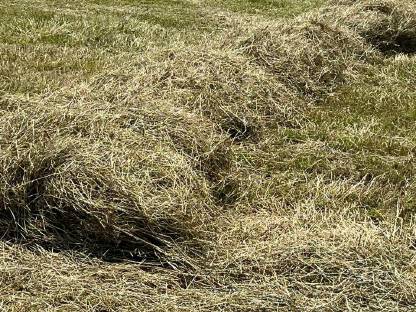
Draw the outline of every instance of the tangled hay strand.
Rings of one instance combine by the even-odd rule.
[[[287,25],[272,25],[268,28],[255,30],[251,37],[242,44],[245,51],[255,62],[265,67],[281,80],[285,84],[303,96],[310,98],[320,98],[330,93],[346,81],[347,74],[357,68],[362,61],[369,60],[372,52],[357,34],[343,27],[328,23],[320,16],[309,15],[301,18]]]
[[[326,15],[330,19],[337,19],[339,24],[346,25],[362,36],[371,44],[385,54],[394,54],[399,53],[410,54],[416,52],[416,3],[402,1],[382,0],[371,0],[367,1],[334,1],[335,7],[329,10],[331,12]],[[339,6],[339,4],[344,4],[344,6]]]
[[[219,235],[218,247],[209,255],[216,260],[210,268],[219,279],[220,283],[242,287],[246,285],[267,285],[264,291],[274,289],[275,298],[261,304],[271,310],[279,308],[289,310],[296,309],[312,311],[324,307],[330,311],[346,307],[356,310],[365,309],[370,306],[372,310],[390,310],[399,309],[405,311],[416,302],[414,292],[413,253],[406,243],[412,238],[409,231],[394,232],[394,227],[387,223],[376,227],[371,225],[371,221],[351,213],[348,207],[341,211],[330,211],[318,215],[315,208],[306,205],[290,211],[286,210],[273,214],[265,213],[244,216],[232,214],[223,225],[229,235]]]
[[[151,60],[147,60],[145,64],[140,65],[137,73],[131,79],[131,83],[142,81],[149,85],[148,89],[150,93],[145,95],[141,92],[135,96],[151,103],[157,100],[174,102],[176,106],[181,107],[211,122],[217,129],[218,133],[227,134],[234,142],[249,141],[256,141],[264,128],[270,128],[283,124],[297,123],[297,119],[300,115],[301,101],[293,92],[261,68],[252,64],[243,56],[236,51],[231,50],[221,51],[207,48],[204,52],[202,47],[196,48],[185,48],[160,52]]]

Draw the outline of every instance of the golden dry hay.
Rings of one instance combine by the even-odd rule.
[[[14,18],[16,3],[8,8],[10,27],[0,27],[0,33],[18,33],[17,38],[0,44],[0,147],[0,311],[332,311],[412,311],[416,303],[414,208],[415,141],[412,127],[414,92],[416,17],[414,1],[367,0],[363,1],[331,1],[326,7],[289,19],[275,19],[218,7],[206,9],[216,1],[159,2],[161,6],[127,1],[113,6],[91,1],[78,1],[73,4],[51,3],[51,8],[35,1],[25,1],[33,16],[25,19]]]

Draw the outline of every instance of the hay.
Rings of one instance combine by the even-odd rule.
[[[18,110],[4,114],[1,118],[1,152],[0,156],[1,180],[1,230],[5,237],[16,241],[37,243],[57,249],[76,248],[100,256],[114,252],[119,256],[130,253],[140,258],[162,257],[173,243],[173,237],[178,242],[190,238],[195,239],[214,207],[210,182],[228,165],[225,147],[218,148],[218,135],[208,132],[209,127],[197,128],[203,124],[197,117],[178,113],[165,120],[163,114],[154,110],[150,115],[142,111],[118,116],[109,110],[92,113],[86,103],[78,103],[77,109],[71,108],[62,116],[63,107],[43,108],[43,104],[35,103],[30,113],[25,110]],[[140,123],[144,125],[143,129],[138,128]],[[44,104],[53,107],[54,103]]]
[[[344,27],[329,23],[321,16],[312,14],[301,18],[291,23],[282,25],[271,25],[266,28],[256,30],[251,37],[242,44],[245,52],[257,63],[263,66],[286,85],[294,90],[302,97],[319,99],[329,94],[342,84],[346,82],[348,73],[357,69],[362,62],[369,61],[374,57],[368,47],[358,35]]]
[[[336,18],[340,24],[346,25],[356,32],[371,44],[385,54],[389,55],[398,53],[411,54],[416,52],[416,14],[415,5],[408,2],[401,1],[379,0],[371,0],[369,1],[356,1],[342,2],[334,1],[333,4],[342,4],[345,6],[335,6],[334,11],[330,10],[326,17],[330,19]]]
[[[398,52],[411,53],[412,42],[404,43],[403,36],[413,38],[413,8],[393,1],[339,1],[333,5],[288,21],[202,9],[222,29],[194,36],[176,31],[173,41],[153,48],[154,40],[168,37],[173,32],[137,20],[129,14],[144,9],[137,3],[108,8],[106,4],[86,4],[84,20],[90,12],[108,14],[115,8],[132,23],[119,22],[122,27],[109,27],[108,39],[94,43],[99,61],[87,78],[48,70],[34,92],[25,94],[13,75],[0,95],[0,310],[21,311],[191,311],[394,310],[413,311],[415,306],[414,237],[414,217],[403,218],[414,210],[413,156],[415,148],[411,129],[401,123],[391,131],[385,129],[378,111],[394,96],[396,107],[411,105],[412,94],[400,94],[414,79],[408,77],[394,95],[387,90],[367,90],[368,84],[356,91],[370,94],[357,102],[348,92],[337,100],[325,101],[349,83],[363,83],[357,77],[368,69],[381,72],[375,81],[382,89],[396,73],[397,62],[383,56]],[[13,64],[25,50],[7,47]],[[365,116],[356,117],[359,105],[376,107]],[[23,62],[20,70],[26,83],[33,75]],[[54,30],[71,33],[70,24],[61,23]],[[38,45],[28,63],[35,62],[43,50]],[[76,46],[62,54],[78,60]],[[412,118],[413,111],[402,108],[404,121]],[[412,66],[416,65],[406,57],[397,61]],[[89,33],[82,31],[83,41],[89,42]],[[392,60],[391,69],[381,66]],[[76,3],[73,17],[80,15]],[[149,45],[139,52],[133,47]],[[3,73],[13,74],[13,65]],[[70,3],[63,11],[72,11]],[[200,1],[193,1],[193,11]]]
[[[158,82],[159,94],[167,90],[164,96],[177,101],[179,105],[211,121],[220,131],[227,135],[234,142],[256,142],[265,130],[285,124],[296,124],[302,104],[300,99],[288,88],[260,67],[250,63],[245,56],[237,51],[222,51],[212,50],[208,52],[192,49],[179,49],[174,52],[168,50],[157,57],[165,61],[159,69],[158,76],[153,79]]]
[[[114,70],[93,77],[86,83],[61,88],[54,93],[25,102],[20,99],[2,101],[0,166],[1,174],[2,231],[11,239],[24,242],[31,241],[55,248],[83,248],[98,255],[117,250],[138,255],[144,258],[165,256],[175,243],[196,241],[200,234],[207,230],[206,220],[221,211],[221,207],[237,204],[244,180],[233,174],[232,145],[240,142],[256,144],[280,127],[297,127],[309,100],[322,99],[348,80],[347,76],[376,56],[362,38],[364,30],[357,33],[344,27],[342,17],[336,22],[327,22],[324,13],[301,16],[287,25],[277,24],[254,30],[251,36],[233,49],[203,51],[193,48],[181,48],[145,54]],[[404,21],[398,25],[394,14],[387,20],[395,28],[403,29]],[[353,5],[355,11],[360,5]]]

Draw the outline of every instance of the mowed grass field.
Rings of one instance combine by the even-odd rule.
[[[257,311],[416,311],[416,87],[416,3],[412,0],[244,0],[86,0],[0,1],[0,311]]]

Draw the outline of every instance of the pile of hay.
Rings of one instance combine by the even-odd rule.
[[[221,139],[203,119],[177,109],[172,112],[168,105],[157,107],[143,107],[138,111],[131,110],[123,114],[104,105],[80,100],[64,105],[61,98],[56,102],[52,100],[26,103],[20,107],[12,107],[9,102],[9,111],[3,111],[0,120],[0,174],[0,201],[1,213],[0,230],[4,238],[21,243],[34,243],[57,249],[81,249],[98,256],[121,257],[132,255],[141,259],[155,259],[165,255],[168,248],[172,248],[174,238],[178,242],[196,238],[211,214],[215,213],[211,182],[213,178],[228,166],[226,147],[220,146]]]
[[[0,231],[4,238],[22,243],[35,243],[60,249],[81,249],[100,256],[110,253],[133,254],[141,259],[176,258],[168,252],[180,245],[185,250],[216,227],[207,221],[237,200],[239,188],[244,188],[244,177],[238,177],[238,183],[231,178],[235,159],[231,151],[235,143],[244,142],[255,144],[280,127],[296,127],[301,117],[300,111],[313,100],[322,99],[348,80],[362,66],[380,57],[373,49],[414,52],[416,27],[414,10],[391,1],[367,1],[336,6],[297,19],[287,24],[274,23],[265,28],[254,28],[251,35],[242,42],[236,39],[233,50],[202,51],[203,46],[145,55],[133,60],[110,73],[99,75],[89,81],[26,101],[19,99],[3,99],[0,104]]]
[[[140,311],[263,311],[414,310],[416,295],[414,215],[416,186],[413,182],[415,142],[405,122],[412,119],[412,72],[416,62],[411,57],[389,58],[392,53],[413,53],[415,10],[409,2],[381,0],[350,1],[338,0],[323,9],[286,21],[230,13],[202,11],[224,28],[218,32],[198,34],[198,40],[176,42],[182,33],[167,45],[125,51],[136,38],[164,30],[146,23],[144,34],[140,22],[131,17],[137,27],[124,42],[123,35],[111,34],[108,40],[93,43],[100,60],[89,77],[45,69],[41,85],[27,84],[32,93],[10,87],[18,79],[12,73],[17,52],[12,47],[7,81],[0,84],[0,121],[0,310],[11,311]],[[90,11],[106,10],[101,17],[117,8],[117,14],[143,9],[137,3],[121,7],[91,4]],[[76,58],[77,46],[61,54]],[[28,81],[35,71],[19,69]],[[21,63],[22,68],[40,57],[33,53],[33,60]],[[193,0],[193,9],[206,5]],[[66,32],[65,22],[55,29]],[[393,108],[400,112],[384,118]],[[76,18],[80,8],[76,6],[72,18]],[[90,33],[82,33],[86,42]],[[78,25],[85,24],[83,15]]]
[[[319,14],[311,14],[289,23],[274,25],[254,31],[253,35],[243,43],[244,50],[253,61],[264,67],[282,82],[301,96],[311,99],[320,99],[333,91],[340,85],[346,82],[348,74],[353,72],[361,65],[375,57],[371,49],[358,34],[341,25],[330,23]]]
[[[185,49],[178,52],[168,61],[164,64],[163,81],[172,93],[178,93],[178,103],[198,115],[205,117],[218,127],[219,131],[227,134],[233,142],[249,141],[256,142],[264,130],[284,124],[296,123],[297,113],[302,101],[288,88],[260,67],[253,64],[244,56],[235,51],[218,51],[202,52],[194,50]]]
[[[336,19],[339,24],[345,25],[364,38],[368,42],[385,54],[389,55],[399,53],[411,54],[416,52],[416,20],[415,3],[411,1],[375,0],[359,1],[344,1],[333,1],[334,7],[328,9],[324,17],[329,20]]]

